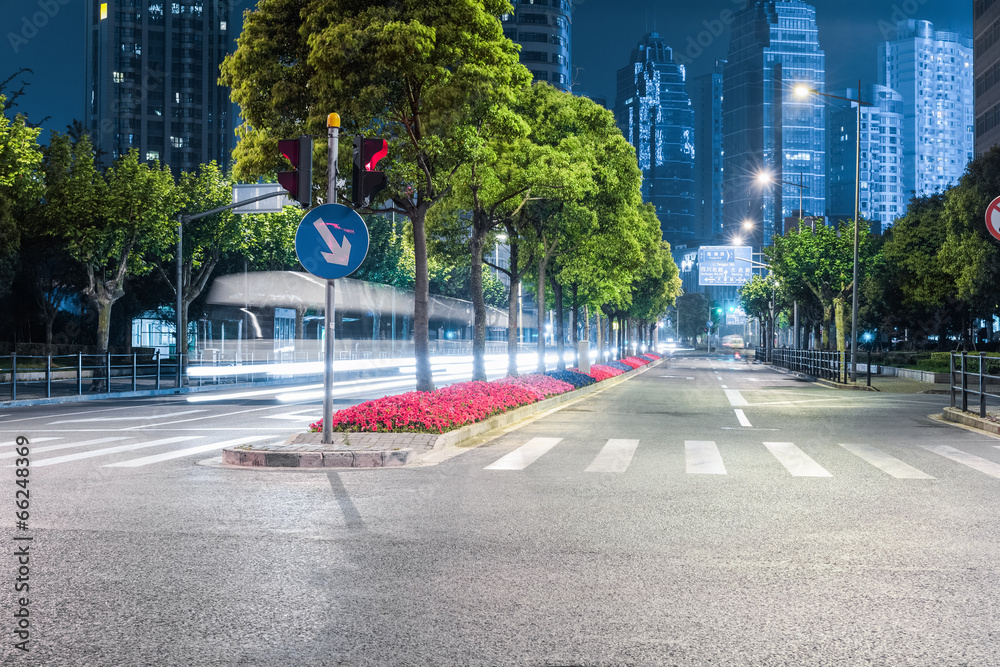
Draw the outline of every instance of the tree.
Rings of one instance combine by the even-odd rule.
[[[170,172],[155,165],[141,164],[135,149],[117,161],[104,177],[95,167],[93,149],[88,136],[83,137],[73,146],[65,135],[54,135],[45,156],[46,204],[43,214],[45,227],[65,244],[68,254],[82,265],[86,280],[82,293],[94,306],[98,314],[97,347],[102,354],[107,352],[112,307],[125,293],[127,277],[145,274],[152,270],[153,261],[146,251],[163,251],[176,231],[171,216],[176,207],[176,193]]]
[[[427,210],[449,193],[454,173],[467,157],[466,141],[472,129],[494,104],[503,104],[531,75],[518,62],[516,46],[504,37],[498,16],[513,11],[507,0],[458,0],[444,4],[436,0],[384,0],[362,3],[355,0],[262,0],[255,11],[247,12],[237,51],[224,61],[221,82],[233,88],[233,99],[241,105],[247,124],[239,130],[241,141],[235,152],[238,176],[258,175],[276,167],[276,139],[304,131],[319,134],[325,130],[327,113],[336,111],[345,117],[345,131],[389,136],[391,144],[388,161],[382,161],[390,181],[385,195],[395,210],[411,219],[415,259],[414,310],[414,342],[418,391],[433,390],[429,352],[427,255],[425,225]]]
[[[15,273],[22,227],[28,212],[37,205],[41,190],[41,180],[38,176],[38,170],[42,160],[42,153],[36,141],[41,131],[30,127],[21,115],[10,121],[5,112],[8,107],[4,97],[0,94],[0,298],[8,293]]]
[[[710,315],[710,301],[703,292],[691,292],[680,295],[676,300],[676,307],[678,312],[680,336],[684,339],[694,340],[705,328],[707,319]]]
[[[653,246],[649,252],[649,259],[643,271],[631,286],[632,295],[629,316],[640,323],[651,327],[663,317],[669,308],[674,305],[682,291],[678,268],[671,255],[669,243],[663,241],[657,246]],[[651,339],[652,327],[647,338]]]
[[[843,221],[839,227],[820,225],[813,231],[809,229],[792,230],[784,235],[774,237],[774,245],[765,249],[773,274],[792,293],[790,298],[795,298],[794,290],[806,287],[820,303],[823,310],[823,348],[829,349],[830,324],[836,323],[837,349],[843,352],[846,348],[846,334],[849,328],[848,302],[853,286],[853,221]],[[873,246],[867,224],[861,224],[859,230],[859,276],[863,277],[873,255]]]

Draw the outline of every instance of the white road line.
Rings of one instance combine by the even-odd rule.
[[[633,457],[639,442],[639,439],[609,439],[598,455],[584,472],[625,472]]]
[[[29,437],[29,447],[34,451],[32,447],[37,443],[61,439],[61,437],[40,437],[36,438],[32,437]],[[17,445],[17,441],[13,440],[0,443],[0,447],[14,446]]]
[[[682,376],[666,375],[662,375],[659,377],[667,378],[682,379],[687,380],[691,380],[695,379],[694,377],[690,376]]]
[[[152,421],[165,418],[172,418],[176,416],[189,414],[208,411],[204,409],[195,409],[160,415],[150,415],[119,417],[106,417],[64,420],[50,422],[46,425],[64,424],[69,423],[98,422],[119,421],[130,421],[143,420]]]
[[[106,437],[90,440],[49,446],[31,449],[31,455],[52,451],[56,451],[86,446],[130,439],[130,437]],[[16,452],[7,452],[0,454],[0,459],[13,458],[17,456]]]
[[[852,444],[838,443],[843,448],[895,478],[904,479],[935,479],[935,478],[872,446],[864,444]]]
[[[322,414],[312,414],[290,413],[283,413],[279,414],[262,416],[266,419],[283,420],[298,420],[315,421],[322,418]]]
[[[169,452],[111,464],[107,464],[101,467],[138,467],[160,462],[218,450],[227,447],[235,446],[261,440],[267,439],[272,436],[249,436],[226,441],[213,443]]]
[[[726,389],[729,387],[726,385],[721,385],[721,388]]]
[[[734,411],[739,422],[741,426],[748,427],[752,427],[751,423],[746,416],[743,410],[739,409],[735,409]]]
[[[818,477],[832,477],[832,475],[795,445],[789,442],[763,442],[765,446],[793,476]]]
[[[511,452],[485,468],[489,470],[520,470],[525,468],[543,455],[560,442],[563,438],[544,438],[538,437],[530,440],[525,444]]]
[[[721,455],[714,441],[685,441],[686,465],[686,473],[691,474],[718,474],[723,475],[727,474]]]
[[[196,439],[202,436],[178,436],[164,439],[107,448],[50,458],[37,461],[32,461],[31,467],[39,467],[58,464],[73,461],[144,448],[153,447]]]
[[[923,448],[996,478],[1000,478],[1000,465],[994,462],[962,451],[949,446],[941,445],[937,446],[921,445]]]
[[[732,406],[737,407],[744,407],[750,405],[742,395],[739,390],[730,389],[726,389],[725,393]]]

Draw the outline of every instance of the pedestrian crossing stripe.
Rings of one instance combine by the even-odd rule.
[[[82,447],[97,444],[101,444],[130,439],[129,435],[120,437],[108,437],[89,440],[42,447],[37,447],[31,448],[30,453],[34,455],[47,452]],[[14,458],[20,456],[15,452],[0,453],[0,459]]]
[[[29,437],[29,448],[38,443],[62,439],[62,437]],[[0,443],[0,447],[12,447],[18,444],[16,440],[8,441]]]
[[[932,480],[936,478],[870,445],[862,444],[838,443],[843,449],[895,479]],[[764,447],[794,477],[833,477],[830,472],[792,442],[762,442]],[[717,444],[713,441],[684,441],[686,473],[698,475],[728,475],[727,470]],[[630,466],[639,445],[639,439],[609,439],[584,472],[605,472],[624,473]],[[524,470],[554,448],[563,439],[536,437],[487,466],[484,470]],[[924,449],[991,476],[1000,479],[1000,464],[948,446],[932,446],[922,445]],[[125,462],[115,465],[123,466],[129,463]]]
[[[221,442],[217,442],[140,458],[111,464],[107,464],[102,467],[139,467],[174,459],[181,458],[203,453],[220,450],[226,447],[232,447],[270,438],[272,436],[249,436]]]
[[[153,447],[197,439],[203,436],[176,436],[163,439],[105,448],[39,460],[31,462],[31,467],[41,467],[53,465],[111,454]]]

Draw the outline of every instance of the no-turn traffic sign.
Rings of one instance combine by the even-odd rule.
[[[993,200],[986,210],[986,220],[987,228],[991,235],[998,240],[1000,240],[1000,197]]]

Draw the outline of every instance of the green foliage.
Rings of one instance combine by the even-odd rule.
[[[8,292],[12,283],[17,262],[17,256],[22,230],[29,211],[36,206],[41,193],[41,180],[38,173],[42,160],[42,154],[37,142],[40,130],[29,126],[21,115],[11,121],[7,116],[4,96],[0,94],[0,298]]]
[[[687,339],[694,339],[703,333],[710,314],[710,301],[703,292],[691,292],[680,295],[676,300],[676,305],[679,321],[679,331],[682,338]]]

